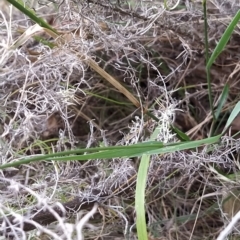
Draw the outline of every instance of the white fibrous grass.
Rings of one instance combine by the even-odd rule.
[[[193,141],[208,137],[212,120],[209,108],[205,66],[204,27],[202,1],[63,1],[23,1],[29,8],[59,32],[59,37],[41,27],[32,23],[27,17],[4,0],[0,4],[0,165],[35,156],[41,156],[66,150],[113,146],[125,146],[152,141],[159,141],[165,146],[180,142],[172,126],[176,126],[184,133],[190,132],[189,138]],[[0,234],[15,239],[65,239],[69,240],[96,239],[136,239],[135,190],[139,164],[142,158],[129,156],[85,161],[55,161],[49,158],[0,171]],[[228,201],[227,194],[233,190],[238,191],[239,154],[240,140],[231,136],[231,127],[216,145],[205,145],[198,148],[151,155],[145,194],[145,206],[149,239],[214,239],[219,235],[219,239],[238,232],[234,229],[240,213],[235,210],[232,219],[227,215],[234,210],[223,206]],[[239,91],[239,32],[237,27],[228,45],[211,69],[213,99],[218,99],[226,83],[230,85],[229,95],[221,117],[217,134],[221,133],[228,114],[238,99]],[[207,0],[209,37],[209,52],[212,53],[223,32],[240,6],[239,1],[221,0]],[[88,64],[92,62],[107,73],[137,100],[134,104],[123,92]],[[54,217],[54,221],[44,223],[38,217],[47,213],[47,219]],[[34,229],[26,230],[30,225]]]

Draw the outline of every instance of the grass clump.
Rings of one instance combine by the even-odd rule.
[[[1,1],[0,19],[1,23],[0,94],[1,173],[0,184],[1,197],[0,202],[0,235],[12,239],[216,239],[223,239],[230,234],[233,240],[238,238],[237,224],[239,204],[238,197],[238,177],[239,173],[238,154],[239,111],[238,76],[239,41],[238,24],[240,17],[238,1],[152,1],[80,1],[44,2],[12,1]]]

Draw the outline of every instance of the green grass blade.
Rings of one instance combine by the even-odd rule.
[[[0,169],[4,169],[8,167],[16,167],[22,164],[27,164],[33,162],[45,160],[43,161],[50,161],[54,160],[58,161],[77,160],[84,160],[104,158],[118,157],[118,154],[121,154],[123,156],[130,156],[135,155],[133,156],[138,156],[149,150],[160,148],[165,146],[163,143],[155,141],[150,141],[148,142],[140,143],[128,146],[118,146],[104,147],[100,147],[84,149],[78,149],[49,154],[45,155],[35,156],[26,157],[20,160],[13,162],[4,164],[0,166]],[[78,154],[85,154],[83,155],[76,155]]]
[[[213,135],[215,135],[219,133],[219,129],[221,129],[224,124],[225,119],[227,119],[229,115],[227,111],[225,111],[223,115],[222,114],[221,118],[218,118],[217,126],[215,127],[214,125],[214,131]],[[213,132],[213,129],[212,130]]]
[[[209,58],[209,53],[208,38],[208,33],[207,29],[208,29],[207,17],[207,13],[206,0],[203,0],[203,5],[204,21],[204,28],[205,44],[205,54],[206,62],[208,62]]]
[[[176,144],[169,144],[162,148],[161,148],[155,150],[151,150],[145,153],[148,154],[160,154],[169,153],[173,152],[178,151],[189,149],[193,149],[201,146],[205,144],[210,144],[217,143],[220,139],[221,135],[217,135],[219,136],[216,136],[200,140],[195,141],[183,142]]]
[[[204,27],[205,45],[205,50],[206,66],[209,60],[209,53],[208,36],[208,30],[207,13],[206,0],[203,0],[203,4],[204,20]],[[206,67],[206,73],[208,89],[208,93],[209,103],[211,111],[213,118],[213,122],[215,122],[215,117],[213,104],[212,93],[211,81],[210,68],[208,68]],[[210,135],[211,137],[211,132]]]
[[[223,135],[230,126],[233,120],[236,118],[240,111],[240,100],[235,106],[230,115],[224,128],[222,132]]]
[[[179,140],[184,141],[190,141],[190,139],[188,135],[187,135],[176,127],[172,125],[171,127],[173,131],[177,134]]]
[[[144,154],[162,154],[182,150],[195,148],[200,146],[204,144],[210,144],[215,143],[220,140],[220,135],[213,137],[195,141],[185,142],[176,143],[164,144],[160,142],[154,142],[154,141],[137,144],[132,145],[128,146],[106,147],[102,147],[86,149],[79,149],[70,151],[66,151],[57,153],[40,156],[30,157],[14,162],[9,163],[1,165],[0,169],[4,169],[8,167],[16,167],[22,164],[27,164],[33,162],[44,160],[45,161],[65,161],[76,160],[81,161],[85,160],[102,159],[106,159],[120,157],[128,157],[141,156]],[[77,154],[83,154],[81,155],[75,155]]]
[[[225,84],[224,88],[221,94],[217,108],[215,113],[215,117],[216,121],[218,120],[223,108],[224,105],[228,97],[229,93],[229,85],[227,84]],[[210,132],[210,136],[212,136],[216,134],[218,130],[220,125],[221,125],[222,119],[219,120],[221,121],[218,121],[218,126],[216,126],[216,122],[213,121]]]
[[[219,55],[224,49],[232,34],[234,30],[240,19],[240,10],[238,10],[238,11],[225,31],[217,45],[212,54],[209,60],[208,61],[207,65],[207,69],[211,69],[210,68],[216,59]]]
[[[137,215],[136,222],[138,239],[141,240],[147,240],[148,238],[147,233],[147,229],[145,215],[145,191],[147,179],[147,174],[150,160],[150,156],[144,154],[141,159],[140,165],[138,170],[137,179],[136,189],[135,198],[135,203],[136,217]]]
[[[34,11],[27,7],[25,7],[23,2],[18,0],[6,0],[10,3],[16,8],[27,16],[32,20],[38,24],[42,27],[46,28],[52,31],[57,34],[58,34],[56,30],[52,28],[49,24],[45,22],[45,20],[39,17],[37,17]]]
[[[224,88],[221,94],[219,102],[215,115],[216,120],[218,120],[218,118],[226,101],[228,97],[229,91],[229,85],[227,84],[225,84]]]

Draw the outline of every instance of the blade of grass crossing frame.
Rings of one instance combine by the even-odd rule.
[[[146,186],[148,169],[150,160],[150,156],[145,154],[144,154],[141,159],[140,165],[138,170],[136,187],[135,200],[135,207],[137,219],[136,220],[137,231],[138,239],[141,240],[148,240],[147,230],[145,214],[145,190]]]
[[[79,149],[68,151],[60,152],[52,154],[30,157],[13,162],[8,163],[0,165],[0,169],[4,169],[10,167],[16,167],[20,165],[38,161],[65,161],[76,160],[76,161],[100,159],[107,159],[119,157],[128,157],[141,156],[144,154],[161,154],[188,149],[192,149],[200,146],[204,144],[212,144],[218,142],[221,136],[222,135],[220,135],[213,137],[195,141],[183,142],[164,144],[161,142],[151,142],[153,141],[127,146],[107,147],[103,147],[84,149]]]
[[[206,0],[203,0],[203,4],[204,22],[204,35],[205,41],[204,39],[205,45],[205,50],[206,66],[209,60],[209,51],[208,34],[208,30],[207,13]],[[213,123],[214,123],[216,119],[215,118],[213,103],[212,92],[211,79],[210,70],[211,69],[206,67],[206,74],[208,89],[208,93],[209,103],[213,119]],[[212,136],[212,132],[211,131],[210,136]]]
[[[227,111],[225,111],[223,115],[219,119],[217,123],[218,123],[216,127],[214,128],[214,132],[213,136],[214,136],[219,133],[219,128],[220,130],[221,126],[223,126],[225,119],[227,119],[229,115]]]
[[[220,97],[219,103],[216,111],[215,116],[216,120],[217,120],[219,116],[226,101],[228,97],[229,91],[229,85],[227,84],[225,84],[224,88]]]
[[[228,26],[221,38],[214,50],[207,64],[207,68],[210,69],[210,68],[216,59],[219,55],[224,49],[232,34],[236,26],[240,19],[240,10],[238,10],[238,11],[234,17],[231,22]]]
[[[169,144],[162,148],[159,148],[155,150],[151,150],[147,152],[144,153],[146,154],[160,154],[169,153],[173,152],[178,151],[189,149],[193,149],[200,146],[204,144],[212,144],[217,143],[220,139],[221,135],[217,135],[217,136],[212,137],[200,140],[194,141],[182,142],[174,144]]]
[[[101,159],[106,159],[110,158],[119,157],[119,155],[127,157],[134,156],[140,156],[146,152],[152,149],[156,149],[161,148],[165,146],[163,143],[155,141],[150,141],[127,146],[118,146],[104,147],[100,147],[84,149],[77,149],[68,151],[60,152],[44,155],[28,157],[17,161],[4,164],[0,165],[0,169],[4,169],[10,167],[16,167],[20,165],[38,161],[64,161],[77,160],[82,161],[80,160]]]
[[[42,27],[43,27],[52,31],[57,34],[58,34],[56,30],[51,27],[45,20],[39,17],[37,17],[34,11],[25,6],[23,2],[19,0],[6,0],[10,3],[16,8],[27,16]]]
[[[235,106],[230,115],[224,128],[222,132],[223,135],[225,132],[230,126],[233,120],[236,118],[240,111],[240,100]]]
[[[229,91],[229,85],[227,84],[225,84],[224,88],[221,94],[217,107],[215,114],[215,118],[217,122],[218,120],[217,126],[215,121],[214,123],[213,121],[211,128],[211,134],[209,135],[213,136],[217,134],[218,130],[222,123],[223,119],[224,118],[219,119],[220,114],[226,101],[228,97]],[[225,114],[226,116],[226,113]]]
[[[177,134],[179,140],[184,141],[190,141],[190,140],[189,136],[176,127],[172,125],[171,126],[172,130]]]

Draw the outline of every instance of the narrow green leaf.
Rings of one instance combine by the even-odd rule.
[[[213,136],[219,133],[219,129],[222,128],[223,125],[225,120],[227,119],[229,115],[227,111],[225,111],[221,117],[222,118],[218,117],[217,127],[216,125],[216,128],[214,123],[211,127],[211,130],[213,133],[212,137]]]
[[[219,140],[221,135],[213,137],[195,141],[184,142],[176,143],[164,144],[160,142],[147,142],[128,146],[106,147],[102,147],[86,149],[80,149],[69,151],[62,152],[40,156],[31,157],[19,160],[19,161],[4,164],[0,166],[0,169],[4,169],[8,167],[16,167],[22,164],[27,164],[32,162],[44,160],[45,161],[64,161],[77,160],[82,161],[80,160],[106,159],[120,157],[128,157],[141,156],[144,154],[162,154],[182,150],[195,148],[200,146],[204,144],[210,144],[215,143]],[[75,155],[77,154],[84,154],[82,155]],[[65,156],[69,154],[71,156]]]
[[[221,94],[219,102],[215,115],[216,120],[217,120],[219,116],[226,101],[228,97],[229,91],[229,85],[227,84],[225,84],[224,88]]]
[[[123,156],[134,156],[138,156],[149,150],[160,148],[166,146],[161,142],[154,141],[150,141],[127,146],[120,146],[102,147],[83,149],[78,149],[50,154],[37,156],[32,156],[13,162],[4,164],[0,166],[0,169],[4,169],[10,167],[14,167],[18,166],[22,164],[27,164],[33,162],[45,160],[43,161],[50,161],[54,160],[58,161],[77,160],[84,160],[104,158],[118,157],[117,154],[121,154]],[[77,154],[86,154],[84,155],[75,155]]]
[[[238,11],[234,17],[231,22],[228,26],[221,38],[213,52],[209,60],[208,61],[207,65],[207,69],[211,69],[210,68],[216,59],[219,55],[224,49],[232,34],[234,30],[240,19],[240,10],[238,10]]]
[[[135,207],[137,219],[136,220],[137,231],[138,239],[141,240],[148,240],[147,231],[146,221],[145,216],[145,191],[147,179],[147,174],[150,160],[150,156],[148,155],[143,154],[142,159],[141,157],[140,165],[138,170],[137,179],[136,189],[135,198]]]
[[[177,134],[178,138],[179,139],[183,141],[190,141],[191,140],[188,135],[187,135],[176,127],[172,125],[171,127],[176,134]]]
[[[218,130],[222,123],[223,119],[224,118],[219,119],[219,117],[222,111],[224,105],[228,97],[229,91],[229,85],[227,84],[225,84],[224,88],[220,96],[220,97],[217,108],[215,114],[215,119],[216,121],[213,121],[210,132],[210,136],[214,136],[213,135],[217,134]],[[219,121],[218,121],[218,125],[216,125],[216,122],[218,120],[221,120]]]
[[[205,48],[205,52],[206,66],[207,64],[209,60],[209,51],[208,34],[208,26],[207,11],[206,0],[203,0],[203,4],[204,22],[204,36]],[[211,111],[213,117],[213,121],[215,124],[215,117],[213,104],[212,89],[211,82],[210,67],[208,68],[206,67],[206,74],[208,89],[208,93],[209,103]],[[210,136],[212,136],[212,133],[210,133]]]
[[[6,0],[10,3],[16,8],[27,16],[36,23],[40,25],[40,26],[48,29],[52,31],[57,34],[58,34],[56,30],[52,28],[49,24],[45,22],[45,20],[41,18],[36,16],[35,12],[27,7],[26,8],[22,2],[23,1],[10,0]]]
[[[204,144],[210,144],[217,143],[220,139],[221,135],[217,135],[217,136],[212,137],[200,140],[195,141],[183,142],[176,144],[169,144],[162,148],[157,149],[155,150],[151,150],[147,152],[144,153],[148,154],[160,154],[169,153],[173,152],[178,151],[189,149],[193,149],[200,146]]]
[[[233,120],[236,118],[240,111],[240,100],[235,106],[230,115],[224,128],[222,132],[223,135],[230,126]]]

